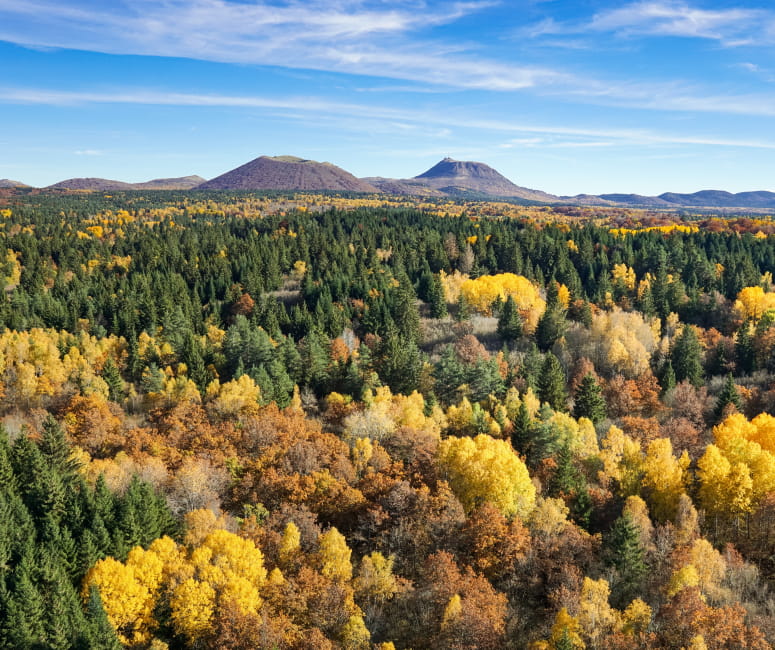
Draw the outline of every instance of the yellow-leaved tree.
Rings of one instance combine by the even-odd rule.
[[[678,510],[679,499],[685,492],[687,477],[686,472],[690,461],[686,450],[680,458],[673,456],[672,444],[668,438],[658,438],[649,443],[643,464],[644,473],[642,483],[652,512],[655,518],[660,521],[666,521],[674,519]]]
[[[109,558],[98,561],[84,579],[83,593],[86,598],[92,584],[99,588],[106,614],[125,644],[140,644],[150,639],[155,621],[152,614],[161,600],[168,602],[174,631],[193,645],[213,628],[213,619],[219,609],[227,606],[244,614],[256,614],[262,605],[260,591],[268,578],[263,563],[263,555],[253,542],[225,530],[215,529],[194,547],[179,546],[167,536],[155,540],[147,550],[137,547],[130,552],[125,563]]]
[[[754,286],[752,287],[744,287],[738,294],[735,306],[743,318],[748,318],[754,321],[758,321],[767,311],[775,309],[775,293],[766,293],[761,286]]]
[[[440,442],[438,452],[438,462],[453,491],[469,513],[482,503],[489,501],[506,516],[518,516],[522,519],[529,517],[535,507],[536,491],[525,465],[513,450],[509,442],[493,438],[485,433],[474,437],[450,437]]]
[[[526,333],[533,332],[546,307],[546,302],[541,296],[537,287],[527,278],[510,273],[505,273],[494,275],[484,275],[474,279],[465,280],[460,287],[462,295],[468,304],[478,312],[488,315],[492,314],[492,305],[497,302],[505,302],[509,297],[513,299],[522,319]]]

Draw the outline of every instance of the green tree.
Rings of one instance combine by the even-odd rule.
[[[625,513],[615,521],[606,539],[606,554],[608,563],[616,569],[617,576],[613,583],[613,597],[617,606],[625,605],[642,592],[642,588],[648,569],[645,559],[645,552],[641,542],[640,531],[630,515]]]
[[[721,391],[717,398],[714,410],[714,418],[717,422],[722,419],[723,414],[730,404],[734,406],[738,411],[742,411],[742,402],[731,373],[728,373]]]
[[[538,380],[538,395],[541,401],[547,403],[553,409],[557,411],[562,411],[566,410],[566,403],[567,395],[565,387],[565,378],[564,373],[559,361],[555,355],[550,352],[547,353],[541,370],[541,374]]]
[[[520,337],[523,331],[523,323],[515,302],[510,294],[501,309],[497,325],[497,333],[506,341],[512,341]]]
[[[428,288],[428,299],[430,310],[430,314],[431,318],[439,319],[446,317],[448,313],[446,301],[440,278],[436,273],[431,276]]]
[[[701,348],[695,328],[690,325],[685,325],[680,334],[676,336],[671,354],[672,365],[678,382],[686,380],[698,387],[703,384],[703,372],[701,358]]]
[[[109,398],[111,401],[118,402],[122,401],[124,396],[124,383],[121,377],[119,370],[112,357],[109,357],[103,366],[101,376],[108,386],[109,392]]]
[[[605,400],[602,395],[602,390],[592,373],[588,373],[583,379],[576,392],[573,413],[573,417],[577,418],[586,417],[596,424],[605,419],[607,409]]]

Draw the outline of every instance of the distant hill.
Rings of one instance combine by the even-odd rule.
[[[107,191],[148,190],[171,190],[175,189],[182,190],[191,189],[202,183],[205,179],[196,175],[177,178],[156,179],[140,183],[128,183],[120,181],[98,178],[74,178],[61,181],[45,188],[47,190]]]
[[[425,172],[411,179],[368,179],[384,192],[425,196],[442,195],[464,197],[491,197],[516,198],[541,202],[556,202],[559,198],[550,194],[516,185],[494,169],[485,163],[469,161],[458,161],[451,158],[445,158]]]
[[[26,188],[31,187],[20,182],[8,179],[0,179],[0,189]]]
[[[169,190],[181,190],[192,189],[206,181],[203,177],[196,175],[191,175],[178,178],[170,178],[156,179],[141,183],[132,184],[132,189]]]
[[[704,190],[691,194],[669,193],[660,194],[659,198],[673,205],[692,207],[739,207],[762,208],[775,208],[775,193],[766,191],[752,191],[733,194],[728,192],[715,190]]]
[[[616,193],[612,194],[605,194],[595,197],[604,201],[619,204],[646,207],[671,207],[670,202],[658,197],[652,197],[634,194],[621,194]]]
[[[377,188],[381,192],[394,195],[406,195],[436,197],[446,196],[443,192],[413,179],[394,179],[379,177],[368,177],[360,179]]]
[[[330,163],[303,159],[291,156],[282,156],[274,157],[262,156],[198,186],[198,190],[295,190],[316,191],[325,190],[372,193],[378,192],[377,188]]]
[[[92,191],[115,191],[128,190],[132,189],[132,185],[124,182],[100,178],[74,178],[67,179],[51,185],[45,188],[47,190],[69,190]]]

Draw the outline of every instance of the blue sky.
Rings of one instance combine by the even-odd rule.
[[[420,173],[445,156],[486,162],[520,185],[566,195],[579,193],[693,191],[710,188],[737,191],[775,188],[775,9],[768,3],[642,1],[626,2],[542,0],[482,1],[280,0],[0,0],[0,176],[40,186],[74,176],[95,176],[131,181],[196,174],[211,178],[260,155],[290,154],[335,163],[359,176],[409,177]]]

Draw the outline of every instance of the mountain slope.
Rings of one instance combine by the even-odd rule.
[[[20,182],[9,179],[0,179],[0,189],[26,188],[30,186]]]
[[[441,191],[447,194],[471,193],[502,197],[514,197],[534,201],[545,201],[554,202],[558,200],[556,196],[540,191],[519,186],[513,183],[490,166],[480,162],[464,161],[458,161],[451,158],[445,158],[430,169],[411,180]]]
[[[114,180],[98,178],[74,178],[61,181],[45,188],[47,190],[107,191],[145,190],[181,190],[192,189],[206,180],[199,176],[194,175],[185,177],[156,179],[140,183],[128,183]]]
[[[192,175],[176,178],[168,178],[156,179],[141,183],[132,184],[133,189],[168,190],[181,190],[192,189],[206,181],[203,177],[196,175]]]
[[[222,190],[326,190],[373,193],[378,191],[375,187],[332,164],[303,159],[290,156],[269,157],[262,156],[200,185],[196,189],[207,190],[211,189]]]
[[[70,190],[93,191],[114,191],[129,190],[133,188],[131,184],[119,181],[107,179],[90,177],[88,178],[73,178],[64,180],[43,188],[47,190]]]

